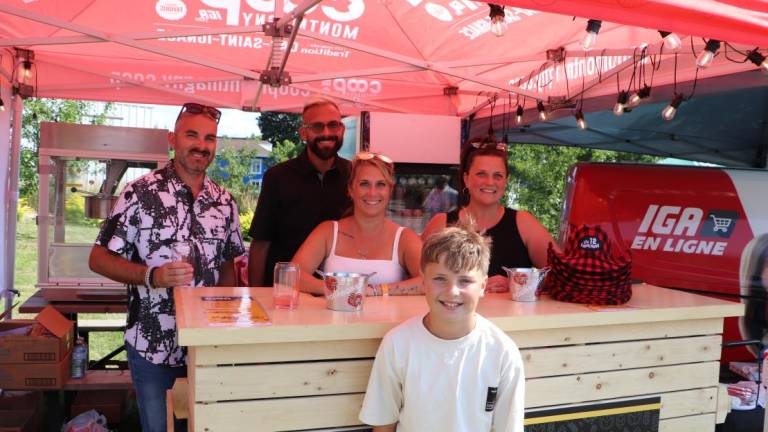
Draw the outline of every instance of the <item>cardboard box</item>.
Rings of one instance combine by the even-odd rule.
[[[0,389],[59,389],[63,387],[70,375],[71,352],[74,334],[74,323],[67,319],[51,306],[46,306],[34,320],[11,320],[0,322]],[[23,331],[17,334],[12,332],[30,326],[38,326],[41,331],[29,334]]]
[[[67,319],[51,306],[46,306],[37,316],[34,320],[9,320],[0,322],[0,364],[13,363],[37,363],[60,364],[72,349],[74,333],[74,323]],[[2,336],[3,332],[26,327],[37,324],[48,331],[39,335],[17,334],[8,334]]]
[[[0,388],[5,389],[23,390],[26,389],[61,389],[70,377],[71,369],[71,354],[68,353],[64,359],[57,363],[8,363],[6,364],[0,363]]]

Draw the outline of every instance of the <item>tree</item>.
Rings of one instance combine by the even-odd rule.
[[[239,149],[235,149],[230,147],[225,147],[217,150],[215,161],[209,166],[207,172],[211,179],[231,193],[237,202],[240,213],[246,213],[254,210],[258,197],[258,189],[250,182],[251,170],[251,162],[257,159],[258,152],[256,148],[249,149],[244,147]]]
[[[297,156],[301,153],[306,145],[304,143],[296,144],[289,140],[284,140],[281,144],[273,146],[273,149],[271,155],[271,164],[272,166]]]
[[[551,233],[555,234],[559,227],[560,217],[564,196],[566,172],[574,163],[590,161],[599,162],[636,162],[653,163],[660,158],[652,156],[575,147],[518,144],[511,144],[509,148],[509,158],[510,174],[509,187],[515,206],[529,211],[536,216]]]
[[[302,119],[301,114],[277,112],[262,112],[258,118],[258,125],[263,139],[276,145],[287,140],[298,144],[302,141],[298,133],[298,131],[302,124]]]
[[[40,121],[48,121],[78,123],[82,123],[84,118],[88,117],[91,124],[104,124],[107,116],[112,107],[111,103],[104,104],[103,108],[99,103],[69,100],[31,98],[24,101],[24,106],[22,118],[22,145],[20,153],[19,195],[28,199],[31,203],[35,203],[35,199],[38,188],[38,152],[40,141]],[[89,114],[96,112],[96,116]]]

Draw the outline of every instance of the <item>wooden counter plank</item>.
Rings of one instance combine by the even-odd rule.
[[[640,394],[650,394],[698,388],[716,387],[718,382],[719,362],[700,363],[646,368],[556,377],[534,378],[526,381],[526,408],[573,403],[585,401],[607,399],[632,396]]]
[[[195,404],[196,419],[192,430],[196,432],[217,432],[242,431],[245,425],[258,425],[258,429],[266,431],[279,430],[295,430],[359,425],[358,415],[363,401],[364,393],[354,394],[286,399],[233,402],[214,404]]]
[[[364,392],[372,364],[371,360],[258,365],[237,367],[197,368],[192,382],[196,402],[205,402],[296,397]],[[645,368],[526,379],[526,407],[531,408],[543,406],[576,403],[587,400],[596,400],[717,386],[718,361],[680,365],[649,367]]]
[[[659,432],[700,432],[713,431],[715,428],[715,414],[704,414],[702,415],[667,419],[660,421],[659,428]]]
[[[271,305],[271,290],[264,288],[211,288],[199,287],[195,288],[178,288],[175,295],[180,344],[187,346],[340,340],[381,338],[389,329],[410,317],[426,313],[427,306],[423,296],[387,297],[366,298],[363,312],[334,312],[326,309],[324,299],[302,294],[298,311],[274,310]],[[518,331],[597,326],[609,326],[652,322],[694,320],[743,315],[743,305],[698,295],[643,284],[634,286],[634,296],[624,309],[601,311],[582,305],[559,302],[544,298],[534,304],[510,301],[507,294],[489,294],[481,300],[478,311],[505,331]],[[210,295],[252,296],[264,306],[271,319],[271,325],[245,326],[210,326],[201,303],[201,297]]]
[[[222,345],[191,347],[197,354],[195,364],[203,366],[222,364],[258,363],[286,361],[335,359],[342,358],[367,358],[375,356],[380,339],[346,340],[309,342],[266,343],[259,345],[258,350],[248,345]],[[520,348],[567,345],[632,340],[641,340],[694,335],[710,335],[719,334],[722,330],[722,318],[702,320],[663,322],[614,326],[588,327],[520,332],[507,332]]]
[[[243,424],[258,424],[262,430],[289,429],[302,429],[361,425],[358,416],[364,395],[360,393],[319,397],[311,397],[276,400],[262,400],[231,402],[216,404],[197,404],[195,408],[202,423],[194,425],[194,431],[240,431]],[[709,388],[675,392],[661,393],[660,429],[669,432],[689,431],[694,432],[711,431],[714,427],[714,400],[716,388]],[[690,429],[686,422],[690,422],[697,429]],[[622,399],[611,399],[600,402],[609,402]]]
[[[309,396],[360,392],[366,389],[373,362],[372,360],[358,360],[294,363],[282,363],[229,367],[204,367],[196,368],[194,385],[196,398],[196,402],[219,401],[245,399],[256,399],[295,396]]]
[[[565,329],[548,329],[506,332],[520,348],[545,347],[602,342],[655,339],[661,338],[721,334],[723,330],[723,318],[718,318],[683,321],[668,321],[608,326],[577,327]]]
[[[610,370],[617,370],[708,361],[719,361],[722,338],[718,335],[698,337],[661,339],[627,342],[569,346],[565,347],[526,349],[520,351],[524,361],[526,378],[533,378],[557,375],[565,375]]]
[[[247,345],[223,345],[192,347],[196,352],[196,364],[202,366],[222,364],[261,363],[308,360],[320,360],[346,358],[369,358],[374,357],[382,339],[359,339],[357,340],[347,340],[312,342],[297,342],[260,344],[257,348]]]

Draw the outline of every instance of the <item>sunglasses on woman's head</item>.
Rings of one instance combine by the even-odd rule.
[[[327,123],[319,122],[308,123],[301,126],[310,130],[315,133],[319,134],[323,132],[326,127],[332,134],[338,131],[345,125],[339,121],[331,121]]]
[[[176,119],[177,123],[179,119],[184,112],[187,112],[191,114],[204,114],[216,121],[217,125],[221,117],[221,111],[216,108],[209,106],[190,102],[183,105],[179,114]]]
[[[501,142],[485,141],[476,141],[469,144],[474,148],[478,149],[482,147],[492,147],[498,150],[502,151],[506,151],[507,148],[505,144]]]
[[[393,160],[384,155],[378,153],[366,152],[359,152],[355,157],[356,159],[365,161],[373,159],[377,159],[387,164],[393,165]]]

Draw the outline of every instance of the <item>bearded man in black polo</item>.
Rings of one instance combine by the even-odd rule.
[[[337,155],[343,143],[344,125],[341,121],[341,113],[336,103],[327,98],[317,97],[308,100],[303,109],[303,125],[299,131],[301,138],[307,143],[307,147],[299,156],[270,168],[265,174],[256,210],[248,233],[252,239],[249,256],[249,286],[271,286],[275,262],[290,261],[310,232],[320,223],[326,220],[338,220],[351,204],[346,190],[350,172],[350,162]]]

